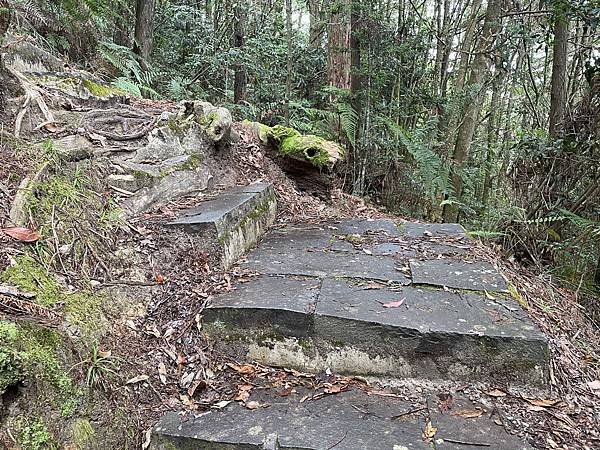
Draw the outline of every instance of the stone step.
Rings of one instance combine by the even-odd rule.
[[[215,199],[204,202],[199,206],[185,211],[175,220],[166,225],[171,228],[175,228],[194,236],[203,249],[212,249],[211,253],[219,255],[221,265],[225,268],[229,268],[241,256],[253,247],[265,233],[269,225],[274,223],[277,211],[277,206],[275,193],[271,184],[260,183],[246,186],[239,186],[219,194]]]
[[[481,405],[476,405],[463,398],[454,398],[451,405],[445,404],[436,396],[417,404],[398,398],[376,395],[354,388],[348,391],[313,399],[300,390],[284,397],[271,390],[254,390],[249,401],[258,402],[260,408],[252,410],[234,401],[222,409],[212,409],[203,413],[188,416],[172,413],[163,416],[153,431],[151,446],[152,450],[193,449],[316,449],[362,450],[366,449],[407,450],[411,449],[466,450],[482,449],[509,450],[531,449],[528,445],[515,436],[509,434],[491,418],[493,412]]]
[[[302,227],[296,226],[270,233],[242,265],[262,274],[237,286],[236,290],[214,298],[204,313],[205,330],[212,335],[222,351],[271,365],[315,372],[330,370],[336,373],[398,378],[495,382],[507,385],[544,387],[548,381],[548,342],[513,298],[505,292],[507,283],[490,264],[468,258],[470,245],[462,230],[445,225],[438,233],[435,226],[404,224],[401,231],[390,221],[346,221],[341,223]],[[375,249],[385,247],[389,250],[386,255]]]

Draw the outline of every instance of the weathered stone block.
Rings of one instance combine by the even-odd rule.
[[[238,187],[223,193],[213,200],[205,202],[198,207],[186,211],[177,220],[170,222],[168,226],[177,227],[188,233],[201,236],[207,247],[211,245],[218,247],[222,265],[229,268],[242,255],[252,248],[262,236],[268,227],[275,221],[277,206],[274,190],[270,184],[259,183],[253,185]]]

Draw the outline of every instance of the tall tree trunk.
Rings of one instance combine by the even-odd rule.
[[[324,28],[321,15],[322,13],[322,0],[308,0],[309,16],[309,48],[316,48],[320,47],[322,37]]]
[[[493,89],[489,112],[487,127],[487,142],[486,157],[484,163],[484,177],[481,192],[480,200],[486,209],[488,204],[492,183],[492,175],[494,164],[496,158],[499,128],[499,124],[502,110],[501,105],[501,90],[505,76],[503,71],[501,75],[497,75],[493,83]]]
[[[559,125],[562,121],[564,116],[567,96],[565,75],[566,77],[567,55],[568,31],[568,19],[564,14],[559,12],[555,16],[553,52],[551,88],[551,99],[549,119],[549,132],[551,136],[556,137],[559,133]]]
[[[133,49],[134,53],[140,56],[143,70],[147,70],[147,62],[149,61],[153,46],[153,38],[154,8],[155,0],[137,0],[136,5],[135,39]]]
[[[234,9],[234,45],[239,51],[238,61],[235,65],[234,72],[234,103],[238,104],[246,100],[247,88],[247,76],[245,64],[241,59],[241,55],[245,44],[245,32],[246,12],[243,7],[238,4]]]
[[[361,154],[360,133],[360,124],[362,116],[362,103],[363,105],[361,50],[361,3],[358,1],[352,1],[351,10],[351,31],[349,44],[350,48],[351,70],[350,79],[351,100],[353,109],[356,114],[357,122],[354,126],[354,131],[353,136],[348,136],[348,138],[351,149],[350,153],[353,164],[354,181],[353,186],[353,193],[361,196],[364,192],[364,178],[365,172],[364,161]]]
[[[331,7],[331,15],[328,32],[328,81],[330,86],[342,89],[350,89],[350,67],[351,63],[350,59],[349,44],[351,31],[350,14],[350,4],[351,0],[337,0]]]
[[[466,22],[466,27],[464,37],[460,49],[459,63],[456,76],[453,85],[453,91],[455,96],[462,93],[464,86],[472,50],[475,30],[480,10],[482,0],[473,0],[469,16]],[[451,109],[447,109],[442,116],[438,129],[440,133],[445,132],[447,133],[445,141],[445,148],[451,149],[455,138],[455,134],[458,121],[458,114]]]
[[[488,53],[492,47],[498,27],[499,16],[503,0],[489,0],[487,8],[481,35],[478,42],[475,55],[472,64],[467,85],[471,89],[478,91],[474,98],[467,102],[463,110],[463,119],[458,130],[454,151],[451,178],[455,202],[446,204],[443,210],[444,222],[458,222],[459,210],[458,203],[462,201],[463,187],[462,169],[468,158],[471,144],[474,135],[481,106],[484,91],[483,86],[486,74]]]
[[[0,0],[0,46],[2,45],[6,33],[10,25],[11,15],[9,7],[8,0]],[[7,76],[2,58],[2,54],[0,52],[0,106],[3,104],[5,92],[6,80]]]
[[[287,48],[287,68],[286,81],[285,114],[285,118],[286,126],[289,126],[290,115],[289,112],[289,106],[291,94],[292,80],[292,0],[285,0],[286,22]]]

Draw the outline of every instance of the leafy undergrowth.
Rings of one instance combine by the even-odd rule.
[[[17,445],[24,450],[59,448],[71,443],[76,448],[136,447],[136,414],[125,409],[127,402],[108,390],[106,380],[115,378],[121,367],[120,360],[111,358],[99,350],[103,341],[110,332],[113,320],[129,307],[94,290],[93,277],[102,277],[107,270],[120,221],[117,208],[99,194],[93,178],[96,174],[89,166],[68,164],[60,159],[48,144],[41,155],[21,155],[21,170],[13,173],[24,174],[24,167],[31,174],[39,174],[27,189],[27,226],[36,230],[37,242],[25,245],[8,240],[4,234],[2,252],[3,265],[0,271],[0,286],[11,286],[19,295],[0,293],[0,394],[3,398],[0,432],[0,442],[8,448]],[[4,149],[2,156],[15,158],[21,149]],[[13,195],[20,180],[13,180],[7,190]],[[2,205],[6,220],[9,203],[3,198]],[[106,370],[108,360],[112,369]]]

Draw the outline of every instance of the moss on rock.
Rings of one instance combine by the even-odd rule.
[[[314,135],[303,135],[295,129],[279,125],[273,127],[269,127],[263,124],[255,122],[246,122],[246,125],[252,128],[262,142],[272,142],[278,149],[283,156],[305,160],[320,169],[330,169],[334,166],[336,162],[344,157],[344,150],[339,144]]]

